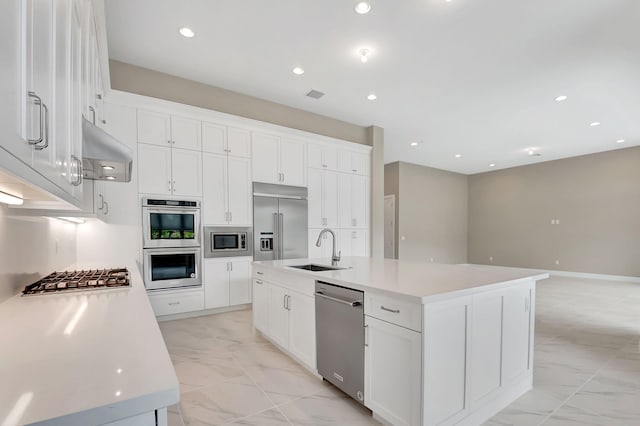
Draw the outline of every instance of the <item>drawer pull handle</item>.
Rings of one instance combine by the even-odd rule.
[[[384,306],[380,306],[380,309],[386,311],[393,313],[397,313],[396,314],[400,313],[400,310],[398,309],[394,309],[388,308]]]
[[[264,283],[262,281],[258,280],[254,281],[257,283],[255,284],[259,284],[262,285]]]
[[[176,301],[178,302],[169,302],[168,305],[179,305],[180,303],[180,301]]]
[[[263,272],[257,271],[256,274],[261,275],[263,275]]]

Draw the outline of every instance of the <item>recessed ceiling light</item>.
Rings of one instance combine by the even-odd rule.
[[[299,67],[295,67],[292,71],[293,71],[293,73],[297,75],[301,75],[305,73],[304,69],[303,69]]]
[[[491,163],[490,162],[489,167],[494,167],[495,165],[495,163]]]
[[[372,101],[377,99],[377,96],[374,94],[369,94],[367,97],[368,100]]]
[[[413,142],[409,144],[414,147],[419,145],[419,143],[417,142]]]
[[[556,96],[555,101],[556,101],[560,102],[566,100],[568,97],[565,95],[561,95],[557,97]]]
[[[355,11],[359,14],[364,14],[368,13],[371,9],[371,5],[367,2],[362,1],[364,2],[358,2],[355,6]]]
[[[109,180],[114,180],[117,179],[113,176],[106,176],[106,179]]]
[[[114,170],[114,167],[112,166],[104,165],[102,166],[103,170]]]
[[[369,57],[371,53],[371,50],[367,48],[363,48],[358,50],[358,53],[360,57],[361,62],[364,63],[368,62]]]
[[[461,158],[461,154],[455,154],[455,158]]]
[[[624,139],[620,139],[615,142],[617,143],[623,143],[626,141]]]
[[[595,121],[589,124],[591,125],[589,126],[594,127],[598,126],[602,123]]]
[[[183,27],[179,29],[180,34],[184,36],[184,37],[191,38],[195,36],[195,35],[194,31],[187,27]]]

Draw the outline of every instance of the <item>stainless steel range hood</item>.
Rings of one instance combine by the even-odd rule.
[[[82,121],[83,149],[83,177],[87,179],[102,180],[118,182],[128,182],[131,180],[133,152],[130,148],[103,130],[94,125],[83,116]]]

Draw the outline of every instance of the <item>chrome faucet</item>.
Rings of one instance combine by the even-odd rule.
[[[334,231],[328,228],[325,228],[320,231],[320,233],[316,242],[316,246],[319,247],[321,246],[321,242],[324,235],[327,232],[331,234],[333,238],[332,259],[332,266],[337,266],[337,265],[341,258],[340,255],[341,255],[341,251],[340,250],[336,256],[336,237]]]

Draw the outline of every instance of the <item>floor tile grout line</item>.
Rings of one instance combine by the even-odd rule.
[[[567,404],[569,400],[579,393],[585,386],[591,382],[593,378],[597,376],[610,362],[616,358],[618,354],[623,350],[621,346],[616,352],[616,354],[610,356],[590,377],[569,396],[557,407],[544,418],[538,425],[538,426],[542,425],[555,413],[561,408]],[[599,417],[599,414],[588,410],[584,410],[591,414]]]

